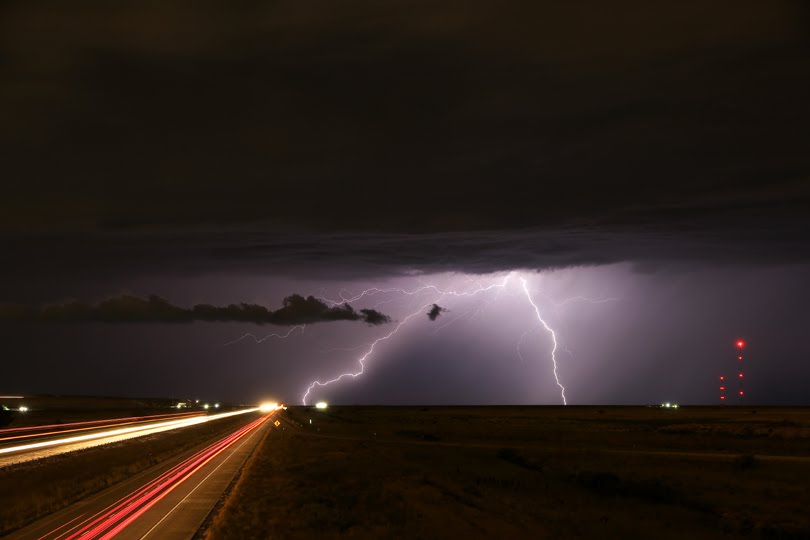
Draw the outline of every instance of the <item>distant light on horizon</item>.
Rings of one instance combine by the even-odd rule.
[[[279,408],[279,404],[276,402],[263,402],[259,407],[259,411],[264,413],[268,413],[276,410]]]

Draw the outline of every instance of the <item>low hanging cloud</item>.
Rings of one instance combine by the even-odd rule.
[[[431,308],[427,314],[428,318],[432,321],[435,321],[442,313],[447,311],[447,309],[442,307],[437,304],[433,304]]]
[[[27,306],[16,304],[0,304],[0,320],[11,321],[65,322],[105,322],[116,323],[139,322],[155,322],[162,323],[204,321],[215,322],[248,322],[258,324],[293,325],[333,321],[362,321],[372,325],[381,325],[391,321],[390,317],[373,309],[363,309],[358,312],[348,304],[330,307],[319,299],[294,294],[284,299],[282,307],[274,311],[258,304],[241,303],[218,306],[207,304],[197,304],[190,308],[179,307],[156,295],[145,298],[128,295],[123,295],[107,299],[96,305],[75,301],[41,306]]]

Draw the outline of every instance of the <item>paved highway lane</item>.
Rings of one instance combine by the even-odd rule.
[[[0,467],[22,462],[43,458],[96,446],[195,425],[227,417],[255,412],[259,409],[253,408],[209,415],[183,416],[179,418],[160,418],[136,423],[132,425],[114,425],[80,432],[49,434],[39,437],[35,436],[22,440],[10,440],[0,446]]]
[[[148,538],[188,539],[192,538],[263,435],[272,423],[268,421],[274,413],[259,416],[249,415],[247,423],[227,436],[206,445],[191,450],[30,525],[7,538],[18,540],[31,540],[38,539],[65,540],[107,538]]]

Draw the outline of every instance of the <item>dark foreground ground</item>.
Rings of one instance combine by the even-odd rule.
[[[281,424],[263,440],[209,529],[207,538],[690,538],[810,538],[810,409],[760,408],[683,408],[679,409],[590,407],[337,407],[322,411],[292,407],[280,416]]]

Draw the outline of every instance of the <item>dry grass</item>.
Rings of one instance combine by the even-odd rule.
[[[234,430],[246,421],[243,417],[235,417],[106,445],[40,460],[28,462],[0,469],[0,535],[13,531],[41,517],[65,507],[74,502],[185,451]]]
[[[677,411],[640,408],[544,408],[512,407],[490,408],[376,408],[344,407],[321,412],[292,407],[281,418],[285,430],[276,429],[263,440],[210,529],[207,538],[506,538],[513,537],[554,538],[810,538],[810,458],[810,411],[799,409],[681,409]],[[800,457],[777,460],[768,455]]]

